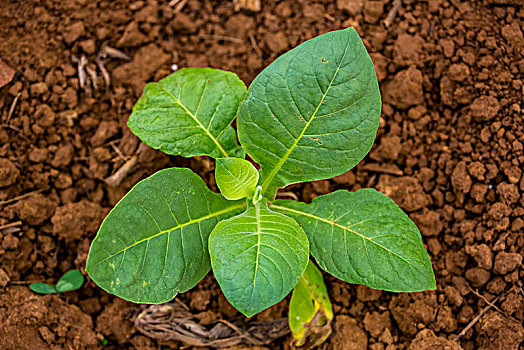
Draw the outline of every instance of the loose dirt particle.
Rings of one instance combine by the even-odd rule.
[[[447,286],[444,288],[444,292],[448,301],[449,301],[454,305],[458,306],[462,305],[464,298],[456,288],[452,286]]]
[[[0,188],[9,186],[15,183],[18,178],[20,173],[14,163],[9,160],[5,158],[0,158]]]
[[[466,279],[471,282],[471,285],[476,288],[481,287],[489,280],[490,276],[490,272],[486,270],[481,268],[476,267],[474,268],[468,269],[465,274]]]
[[[347,11],[350,15],[354,16],[361,13],[365,0],[354,0],[350,1],[344,0],[337,0],[337,6],[340,10]]]
[[[497,99],[491,96],[481,96],[473,101],[470,107],[471,113],[473,118],[477,121],[481,122],[490,120],[496,117],[500,109],[500,105]]]
[[[0,61],[0,88],[8,84],[13,78],[15,74],[15,71],[1,60]]]
[[[500,197],[504,203],[509,204],[515,203],[519,200],[520,196],[520,193],[517,186],[513,184],[505,183],[500,183],[497,187],[497,193]]]
[[[278,32],[276,33],[267,33],[265,42],[269,50],[274,53],[280,53],[288,49],[289,45],[289,42],[287,36],[282,32]]]
[[[118,135],[121,129],[119,124],[115,121],[101,121],[95,133],[90,140],[91,144],[96,147],[101,145]]]
[[[55,213],[51,220],[53,227],[53,233],[57,235],[62,239],[71,240],[79,239],[86,235],[90,235],[96,232],[105,213],[105,210],[97,204],[84,200],[76,203],[70,203],[57,208]]]
[[[383,333],[386,328],[390,328],[391,326],[390,314],[387,311],[382,313],[377,312],[367,313],[364,318],[363,322],[365,330],[370,333],[372,337],[376,338]]]
[[[190,34],[195,33],[198,29],[198,23],[195,22],[191,17],[184,13],[177,13],[171,23],[171,26],[175,32],[178,32],[182,34]]]
[[[64,167],[68,166],[71,162],[73,158],[74,154],[74,149],[72,145],[68,144],[59,147],[54,156],[54,158],[51,163],[52,167]]]
[[[436,336],[432,330],[428,329],[424,329],[416,335],[415,339],[411,343],[408,349],[411,350],[462,350],[462,347],[457,343],[447,339],[443,337]]]
[[[522,324],[509,319],[495,310],[489,310],[479,321],[474,327],[478,335],[476,342],[479,350],[506,349],[518,349],[524,338],[524,329]]]
[[[13,210],[19,218],[26,223],[33,226],[42,224],[53,215],[57,206],[56,202],[52,201],[47,197],[39,193],[37,193],[29,196],[8,207],[6,210]]]
[[[137,21],[133,21],[127,25],[124,32],[122,36],[119,40],[116,45],[119,47],[134,47],[143,44],[148,41],[147,36],[141,32],[140,33],[139,25]]]
[[[426,207],[429,202],[427,197],[422,187],[417,179],[413,177],[394,177],[387,175],[381,175],[377,185],[379,190],[393,199],[402,208],[408,211],[416,211],[425,207]]]
[[[170,56],[164,53],[164,52],[161,48],[154,44],[150,44],[139,49],[131,62],[122,65],[116,68],[113,72],[113,77],[117,83],[122,83],[134,86],[137,93],[141,92],[147,80],[155,73],[157,69],[169,60]]]
[[[41,296],[32,292],[25,286],[14,286],[7,289],[0,299],[0,321],[2,325],[0,329],[0,349],[41,349],[56,348],[81,349],[96,348],[99,344],[99,337],[92,331],[93,327],[91,318],[80,310],[77,306],[69,304],[56,295]],[[43,327],[47,328],[46,332],[39,331]],[[41,337],[43,332],[45,340]]]
[[[136,330],[130,320],[134,309],[133,305],[124,301],[116,298],[111,304],[106,307],[103,311],[96,319],[96,331],[101,333],[108,337],[114,337],[119,344],[123,344],[130,339],[132,335]]]
[[[499,252],[495,258],[494,267],[493,271],[499,274],[504,275],[512,271],[519,265],[522,263],[522,257],[519,253],[515,253]]]
[[[490,248],[485,244],[481,244],[476,246],[466,246],[466,252],[474,258],[478,265],[478,267],[488,270],[490,270],[492,266],[493,262],[493,254]]]
[[[488,185],[477,183],[473,184],[473,185],[470,193],[471,197],[475,199],[475,201],[480,202],[484,202],[486,193],[487,193],[488,189]]]
[[[383,90],[383,101],[401,109],[403,109],[420,104],[424,101],[422,82],[423,81],[422,74],[418,69],[413,66],[396,74],[392,81],[385,83]]]
[[[413,214],[410,216],[414,221],[417,225],[421,232],[425,236],[438,236],[441,232],[443,228],[443,225],[438,212],[425,209],[422,213],[418,214]]]
[[[424,292],[425,293],[402,294],[394,295],[389,303],[389,307],[391,314],[397,323],[402,331],[413,335],[417,333],[419,329],[418,325],[421,323],[426,325],[435,320],[437,312],[437,306],[436,293],[432,292]]]
[[[63,34],[64,40],[67,44],[71,44],[76,41],[85,34],[85,27],[83,23],[79,21],[78,21],[66,28]]]
[[[0,292],[5,288],[10,281],[9,275],[7,273],[4,269],[0,268]]]
[[[467,165],[468,172],[470,175],[481,181],[485,179],[484,175],[486,171],[486,170],[483,163],[476,161],[471,163]]]
[[[471,179],[467,172],[466,168],[466,164],[463,160],[456,165],[451,176],[451,180],[454,190],[458,192],[466,193],[470,191],[472,183]]]
[[[386,2],[387,1],[381,0],[369,0],[365,3],[364,14],[364,20],[369,23],[373,23],[371,24],[377,23],[384,12],[384,6]]]
[[[368,344],[368,337],[365,331],[360,328],[356,320],[347,316],[343,315],[336,318],[335,324],[336,330],[333,336],[332,345],[333,349],[340,350],[355,350],[366,349]],[[351,333],[350,337],[346,336]]]
[[[417,61],[422,52],[424,41],[419,35],[400,34],[396,40],[393,48],[393,52],[395,60],[400,64],[409,64]]]

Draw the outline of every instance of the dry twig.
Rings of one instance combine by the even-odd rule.
[[[256,39],[254,35],[252,33],[249,37],[251,44],[257,55],[261,58],[262,58],[263,54],[261,50],[256,41]]]
[[[218,40],[222,40],[232,42],[237,44],[241,44],[245,41],[244,40],[237,38],[229,36],[214,34],[199,34],[198,36],[205,39]]]
[[[22,221],[15,221],[17,222],[7,223],[9,224],[0,225],[0,230],[4,230],[5,229],[14,227],[22,225]]]
[[[483,309],[481,311],[457,336],[455,339],[455,341],[459,340],[461,338],[466,334],[468,330],[472,328],[489,309],[492,308],[492,303],[490,303]],[[493,302],[494,303],[500,298],[500,294]]]
[[[30,192],[24,194],[13,198],[8,200],[0,201],[0,205],[4,205],[12,203],[27,197],[37,193],[39,193],[43,191],[42,189],[40,189]]]
[[[110,75],[104,65],[104,63],[100,55],[101,54],[99,54],[96,59],[96,61],[97,65],[100,70],[106,84],[106,88],[108,88],[110,86],[111,82]]]
[[[97,81],[98,79],[96,71],[93,69],[88,65],[86,65],[86,70],[92,82],[93,86],[93,87],[96,91],[98,89],[98,85]]]
[[[100,54],[101,52],[102,56],[101,58],[109,57],[111,58],[122,59],[128,61],[132,61],[132,58],[123,52],[104,43],[101,48]]]
[[[115,141],[112,141],[108,143],[122,160],[126,161],[130,158],[128,157],[122,153],[120,149],[116,146]]]
[[[14,112],[14,110],[16,106],[18,101],[21,94],[21,92],[19,92],[14,99],[10,107],[6,121],[6,123],[8,123],[12,116]]]
[[[332,22],[334,22],[336,19],[332,16],[326,13],[324,15],[325,18]]]
[[[189,0],[181,0],[176,2],[178,3],[174,9],[174,13],[178,13],[184,8],[188,1]]]
[[[0,124],[0,127],[5,128],[7,128],[17,132],[18,133],[17,135],[22,138],[26,141],[31,143],[31,140],[24,135],[22,130],[19,128],[9,124]]]
[[[393,6],[392,7],[385,19],[384,22],[385,26],[388,28],[392,23],[398,12],[398,11],[402,5],[402,0],[394,0]]]
[[[72,61],[77,64],[77,68],[80,88],[86,90],[87,86],[87,79],[88,79],[85,72],[85,67],[87,64],[87,59],[85,55],[81,55],[81,57],[79,58],[75,56],[72,57]]]
[[[233,4],[234,8],[235,11],[239,11],[243,9],[250,11],[257,12],[261,11],[261,1],[259,0],[233,0]]]
[[[132,157],[123,164],[121,168],[112,175],[105,179],[105,183],[110,186],[115,187],[117,187],[127,176],[135,167],[138,163],[138,157],[137,155],[133,155]]]
[[[470,291],[480,298],[488,305],[489,305],[504,316],[508,318],[513,321],[518,323],[519,321],[510,316],[494,304],[495,300],[494,302],[491,302],[485,297],[476,290],[475,290],[468,284],[466,284],[466,285]]]

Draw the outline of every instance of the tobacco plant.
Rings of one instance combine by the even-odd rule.
[[[416,225],[392,200],[376,190],[367,188],[352,192],[341,190],[317,197],[309,204],[274,198],[278,189],[294,183],[332,178],[348,171],[361,161],[371,148],[377,133],[381,109],[381,98],[373,64],[357,32],[352,28],[324,34],[305,42],[279,57],[256,77],[247,91],[245,85],[234,73],[208,68],[185,68],[146,86],[128,121],[129,128],[145,143],[168,154],[187,157],[207,155],[216,159],[216,181],[221,194],[212,192],[198,175],[186,168],[171,168],[159,171],[135,185],[105,218],[90,248],[86,270],[96,284],[108,292],[133,302],[154,304],[163,303],[192,288],[211,270],[229,302],[244,315],[250,317],[279,302],[294,288],[290,304],[290,327],[300,343],[304,340],[305,326],[315,321],[317,326],[330,321],[333,314],[321,273],[309,258],[310,253],[320,268],[343,281],[395,292],[411,292],[435,289],[435,281],[431,263]],[[231,124],[236,117],[239,144]],[[246,153],[259,165],[259,169],[245,159]]]

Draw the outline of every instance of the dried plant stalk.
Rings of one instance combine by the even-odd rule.
[[[270,344],[289,333],[287,319],[282,319],[266,322],[243,321],[243,317],[230,321],[220,320],[208,326],[202,326],[190,311],[184,309],[181,305],[173,303],[167,304],[146,306],[134,319],[134,325],[140,332],[149,337],[162,341],[175,341],[194,346],[202,346],[218,348],[230,347],[237,345],[261,346]]]

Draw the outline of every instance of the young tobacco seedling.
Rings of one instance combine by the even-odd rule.
[[[321,269],[342,280],[388,291],[409,292],[436,289],[431,263],[416,225],[392,200],[374,189],[363,189],[353,192],[341,190],[315,198],[310,205],[290,200],[274,200],[277,189],[294,183],[332,178],[348,171],[361,161],[371,148],[377,132],[381,108],[380,94],[373,64],[357,32],[352,28],[323,34],[302,44],[279,57],[255,78],[248,91],[243,83],[234,73],[208,68],[181,69],[157,83],[147,84],[129,119],[128,126],[145,143],[168,154],[187,157],[206,155],[216,158],[216,182],[222,194],[212,193],[199,176],[188,169],[174,168],[162,170],[140,182],[114,207],[102,224],[90,248],[86,271],[101,288],[129,301],[154,304],[166,302],[195,286],[211,269],[229,302],[248,318],[279,302],[295,287],[290,304],[290,328],[301,343],[310,324],[320,327],[332,319],[333,313],[320,271],[309,260],[310,252]],[[241,147],[237,144],[235,132],[231,125],[235,116]],[[260,167],[259,171],[244,158],[246,152]]]
[[[45,294],[60,293],[75,290],[81,288],[84,282],[84,277],[79,270],[69,270],[60,278],[56,285],[52,285],[45,283],[34,283],[30,285],[30,289],[38,293]]]

